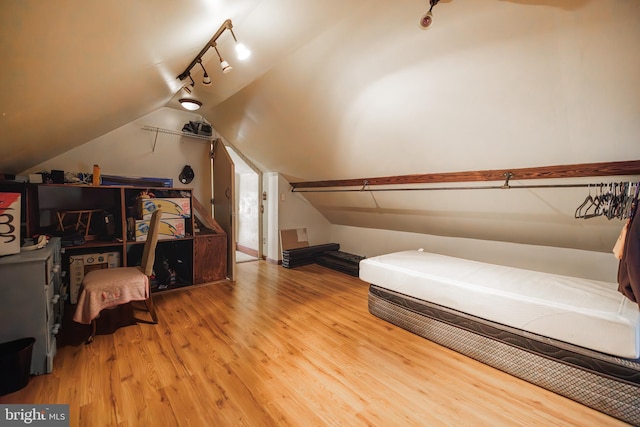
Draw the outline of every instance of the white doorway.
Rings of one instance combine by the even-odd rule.
[[[247,159],[230,146],[226,146],[227,150],[235,165],[236,219],[235,235],[236,251],[236,263],[254,261],[259,260],[262,256],[260,243],[262,234],[261,209],[261,174]]]

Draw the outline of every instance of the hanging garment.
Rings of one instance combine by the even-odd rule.
[[[631,220],[627,219],[620,233],[612,251],[613,251],[615,257],[619,260],[621,260],[623,256],[627,233],[629,226],[630,221]]]
[[[618,290],[634,302],[640,303],[640,215],[636,215],[630,219],[629,229],[628,229],[622,257],[619,263],[618,276]]]

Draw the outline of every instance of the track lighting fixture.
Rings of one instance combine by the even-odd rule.
[[[434,6],[438,4],[439,0],[429,0],[430,6],[430,7],[427,13],[420,18],[419,25],[421,29],[426,29],[428,28],[432,25],[433,21],[433,17],[432,10]]]
[[[198,109],[202,106],[202,102],[199,101],[195,99],[185,98],[183,98],[179,100],[179,101],[183,108],[188,109],[186,110],[194,111]]]
[[[206,86],[208,86],[212,84],[211,78],[209,76],[206,70],[203,65],[201,60],[200,59],[199,63],[204,72],[203,79],[203,84]]]
[[[233,69],[228,62],[221,56],[217,48],[217,40],[222,35],[225,30],[229,30],[236,44],[236,51],[239,59],[243,60],[249,57],[251,53],[242,43],[238,43],[235,35],[232,30],[233,26],[231,20],[227,19],[220,27],[209,41],[181,74],[176,77],[182,81],[191,78],[191,71],[194,66],[199,63],[204,72],[203,85],[211,85],[211,80],[202,63],[202,58],[207,51],[213,47],[218,55],[223,75],[229,72]],[[195,107],[192,104],[190,109],[179,99],[184,108],[195,110],[203,104],[198,101],[184,98],[185,101],[195,101]],[[187,90],[188,84],[183,87],[190,94],[191,92]],[[193,89],[193,79],[191,79],[192,83],[189,90]]]

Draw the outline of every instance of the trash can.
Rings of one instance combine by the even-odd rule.
[[[8,394],[19,390],[25,387],[29,381],[33,346],[36,338],[28,337],[0,344],[0,396]]]

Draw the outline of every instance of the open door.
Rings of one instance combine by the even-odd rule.
[[[233,162],[223,143],[219,138],[214,141],[213,156],[213,208],[214,218],[226,233],[227,239],[227,276],[229,280],[235,281],[235,267],[236,269],[235,245],[235,167]]]

